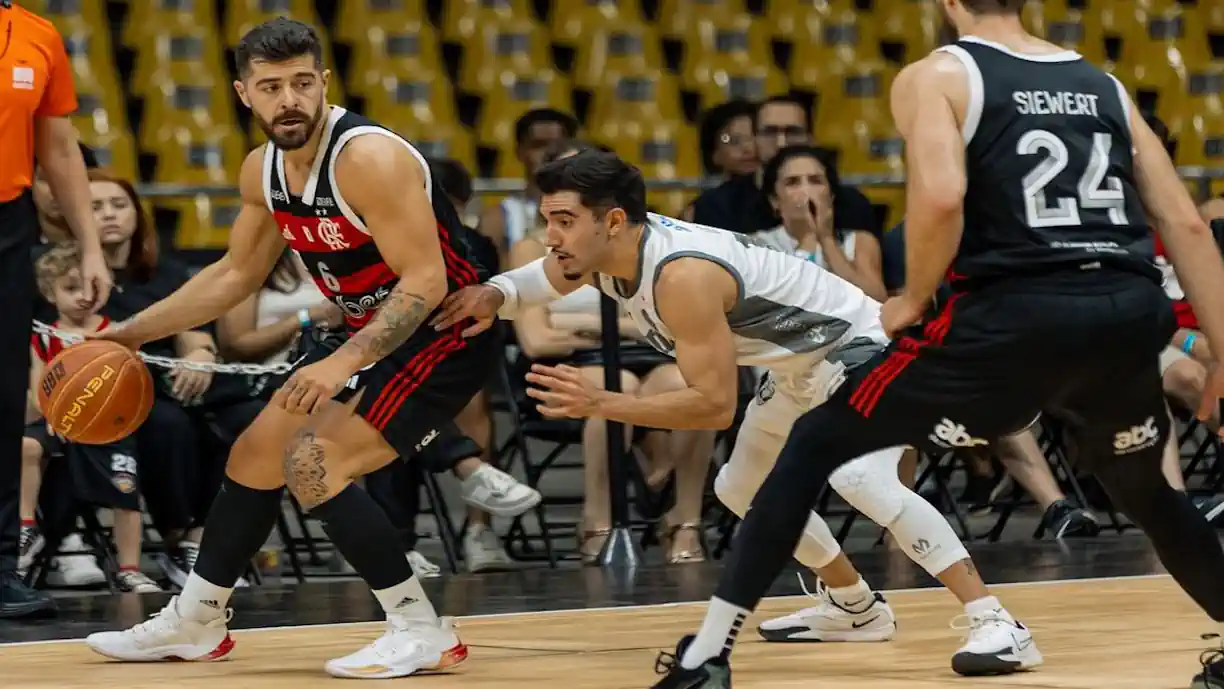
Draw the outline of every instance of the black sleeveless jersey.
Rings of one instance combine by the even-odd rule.
[[[403,145],[418,159],[424,168],[445,266],[449,292],[486,280],[490,273],[476,259],[466,237],[466,229],[423,156],[407,141],[392,131],[366,118],[336,106],[331,106],[320,146],[302,195],[294,196],[289,193],[283,170],[283,153],[270,143],[265,146],[263,174],[265,199],[286,241],[302,260],[319,289],[342,309],[350,330],[359,329],[371,320],[400,278],[384,261],[365,224],[343,198],[333,178],[336,158],[345,144],[358,135],[375,135],[385,137],[388,145]],[[414,338],[430,339],[437,335],[432,328],[422,327]]]
[[[1120,83],[1073,52],[1029,56],[972,36],[937,50],[956,56],[969,72],[970,102],[963,127],[966,144],[967,188],[964,203],[964,233],[949,277],[955,289],[968,289],[979,283],[1009,277],[1044,274],[1066,270],[1122,269],[1161,279],[1153,264],[1153,239],[1134,180],[1128,100]]]

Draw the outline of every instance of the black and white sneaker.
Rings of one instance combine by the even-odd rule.
[[[1203,652],[1200,658],[1200,662],[1203,670],[1193,678],[1190,689],[1224,689],[1224,648],[1215,648]],[[1204,634],[1203,639],[1218,639],[1220,635],[1214,634]]]
[[[1218,527],[1224,527],[1224,496],[1218,495],[1211,495],[1192,498],[1192,502],[1196,508],[1211,525]]]
[[[1088,538],[1097,536],[1100,532],[1101,528],[1100,524],[1092,513],[1077,507],[1065,500],[1060,500],[1051,504],[1044,513],[1041,523],[1053,539],[1074,538]]]
[[[681,666],[680,659],[694,637],[690,635],[681,639],[677,646],[675,654],[661,652],[657,658],[655,671],[664,677],[653,685],[651,689],[731,689],[731,669],[727,660],[721,656],[706,661],[697,669],[686,669]]]
[[[33,564],[35,559],[44,549],[46,542],[40,530],[36,525],[30,526],[23,525],[20,530],[19,541],[18,573],[24,575]]]
[[[167,553],[160,554],[156,557],[156,561],[169,580],[181,590],[185,585],[189,574],[194,568],[199,557],[200,549],[198,544],[188,541],[182,541],[177,545],[168,549]],[[240,577],[235,583],[234,588],[243,588],[249,586],[249,582],[244,578]]]

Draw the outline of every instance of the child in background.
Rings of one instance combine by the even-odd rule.
[[[23,469],[20,499],[21,533],[20,570],[28,568],[45,544],[35,519],[44,463],[52,457],[63,457],[71,476],[76,500],[113,509],[113,530],[118,557],[117,589],[122,592],[159,592],[161,588],[140,571],[142,524],[134,437],[107,445],[85,445],[67,442],[52,433],[37,406],[37,386],[45,365],[63,350],[66,345],[59,338],[35,333],[31,339],[32,361],[26,431],[22,448]],[[80,257],[75,244],[56,245],[36,259],[36,276],[40,292],[57,310],[57,319],[53,325],[63,331],[82,334],[100,331],[108,325],[108,319],[96,312],[102,305],[90,308],[83,295],[83,284],[79,272]],[[63,542],[48,578],[49,585],[76,587],[96,585],[105,582],[105,576],[89,554],[79,534],[70,534]]]

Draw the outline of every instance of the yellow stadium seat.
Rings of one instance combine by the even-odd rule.
[[[1210,49],[1205,33],[1200,26],[1189,26],[1188,17],[1183,15],[1178,8],[1161,12],[1133,12],[1139,23],[1135,25],[1127,25],[1131,33],[1122,37],[1122,52],[1119,61],[1124,64],[1138,66],[1157,62],[1170,64],[1182,75],[1188,69],[1211,59]]]
[[[905,61],[910,62],[919,59],[927,54],[939,44],[939,33],[942,22],[939,11],[933,4],[922,0],[890,0],[877,5],[873,14],[878,40],[886,42],[899,43],[905,46]]]
[[[1130,92],[1141,104],[1155,98],[1158,116],[1164,119],[1174,114],[1180,106],[1186,83],[1191,76],[1167,62],[1154,61],[1142,63],[1105,63],[1105,68],[1122,82]]]
[[[213,0],[128,0],[129,9],[124,21],[121,33],[121,41],[124,46],[137,49],[142,43],[152,37],[170,30],[184,30],[191,29],[204,30],[215,36],[218,24]]]
[[[1178,140],[1177,164],[1187,166],[1199,166],[1217,169],[1224,167],[1224,111],[1213,109],[1199,112],[1183,121]]]
[[[320,31],[325,31],[315,10],[314,3],[309,0],[227,0],[223,36],[226,45],[231,47],[237,44],[248,31],[263,22],[283,16],[308,23]],[[342,9],[339,15],[341,23],[346,19]]]
[[[337,25],[334,31],[334,38],[341,43],[355,44],[363,40],[368,29],[385,23],[394,24],[406,20],[416,20],[427,16],[424,0],[340,0],[337,15]]]
[[[653,26],[634,22],[614,20],[603,25],[589,29],[577,47],[574,85],[591,91],[612,77],[626,72],[661,68],[664,63],[661,52],[659,37]]]
[[[853,130],[856,136],[880,136],[884,133],[896,131],[892,124],[888,100],[890,81],[893,75],[886,69],[866,65],[844,75],[840,90],[828,89],[819,103],[813,125],[814,138],[819,144],[835,148],[842,147]]]
[[[666,38],[683,39],[687,36],[690,28],[700,20],[715,20],[747,15],[747,7],[744,0],[662,0],[657,21],[661,36]]]
[[[152,36],[140,42],[129,87],[134,95],[145,96],[165,80],[178,80],[209,75],[221,82],[228,81],[223,65],[220,47],[211,28],[196,27],[189,29],[177,29]]]
[[[233,127],[236,119],[231,105],[230,94],[232,90],[227,84],[211,77],[204,77],[188,81],[164,84],[146,97],[144,110],[137,135],[138,145],[143,150],[151,151],[158,149],[164,139],[183,127],[206,128],[216,126]]]
[[[1100,64],[1106,61],[1105,38],[1101,27],[1092,14],[1073,9],[1061,14],[1048,13],[1043,32],[1038,34],[1050,41],[1071,50],[1076,51],[1095,64]]]
[[[157,183],[215,185],[232,185],[237,181],[242,162],[249,150],[244,139],[239,132],[231,127],[204,127],[180,126],[169,132],[156,152],[157,163],[153,181]]]
[[[432,27],[422,20],[401,18],[394,23],[370,27],[364,36],[353,44],[353,51],[347,78],[350,92],[364,97],[370,88],[376,88],[387,76],[403,80],[419,80],[421,74],[436,74],[446,79],[441,63],[438,41]]]
[[[473,38],[488,24],[497,24],[508,20],[521,19],[531,19],[533,16],[529,0],[448,0],[443,6],[442,23],[444,41],[464,43]]]
[[[175,243],[178,248],[187,249],[223,249],[227,246],[231,228],[242,205],[239,199],[199,195],[189,199],[168,201],[161,201],[157,205],[177,212],[179,217]]]
[[[128,126],[124,107],[117,91],[103,89],[94,83],[84,82],[77,85],[78,110],[71,117],[79,131],[100,135],[106,135],[117,130],[127,132]]]
[[[686,33],[684,56],[681,67],[682,87],[689,90],[698,90],[702,84],[709,82],[713,73],[741,66],[770,64],[770,60],[762,60],[760,56],[771,54],[769,29],[763,24],[754,22],[750,15],[738,15],[721,18],[704,18],[694,21]]]
[[[772,0],[767,3],[766,22],[775,37],[782,41],[793,42],[813,15],[826,16],[831,13],[853,12],[857,11],[854,0]],[[896,5],[900,2],[882,2],[876,1],[873,7],[873,15],[877,17],[881,16],[878,12],[891,4]]]
[[[404,117],[405,112],[413,112],[411,120],[426,125],[445,126],[458,121],[455,110],[453,89],[444,72],[427,72],[421,71],[410,77],[387,76],[367,91],[366,115],[380,122],[384,113],[395,113],[394,117]]]
[[[609,141],[614,151],[627,161],[637,166],[647,180],[673,180],[698,178],[701,173],[699,149],[696,135],[692,128],[680,123],[673,124],[659,123],[635,137],[623,137]],[[665,214],[676,215],[683,209],[689,195],[681,190],[657,190],[648,192],[647,199],[650,206]]]
[[[375,119],[382,125],[391,129],[406,139],[425,156],[429,158],[450,157],[460,162],[470,171],[477,170],[477,159],[475,153],[475,145],[471,133],[455,121],[445,122],[416,119],[417,111],[402,109],[397,111],[381,111]]]
[[[785,94],[789,89],[785,74],[771,65],[761,64],[742,64],[708,72],[708,79],[698,85],[697,91],[700,101],[700,107],[703,111],[728,100],[739,99],[754,101],[763,100],[772,96]]]
[[[132,180],[137,179],[139,175],[135,143],[127,130],[112,129],[104,134],[78,127],[81,141],[92,149],[100,166],[109,169],[122,178]]]
[[[627,71],[613,75],[593,91],[588,119],[593,129],[598,129],[606,123],[631,122],[680,121],[684,120],[679,87],[675,77],[668,71],[658,68]]]
[[[880,59],[879,41],[873,23],[868,20],[860,21],[857,14],[844,12],[825,16],[809,15],[802,35],[811,39],[796,42],[790,68],[790,81],[794,89],[818,92],[830,87],[831,75],[836,75],[847,66],[866,63],[876,64]]]
[[[20,4],[36,14],[52,22],[62,32],[66,26],[76,26],[80,24],[101,29],[105,31],[107,26],[105,0],[23,0]]]
[[[490,20],[480,25],[468,38],[464,46],[459,85],[460,89],[472,93],[483,93],[498,84],[503,72],[526,72],[550,69],[552,62],[545,29],[530,18],[511,18],[502,20]]]
[[[500,83],[487,93],[479,123],[478,138],[479,144],[496,147],[514,145],[513,122],[530,109],[541,107],[549,107],[565,112],[573,112],[571,84],[563,75],[550,69],[544,69],[518,74],[507,72],[503,73]]]
[[[587,44],[592,32],[605,30],[611,26],[630,25],[643,23],[644,17],[639,0],[586,0],[582,2],[565,2],[553,4],[549,20],[549,27],[553,40],[559,44],[582,47]]]

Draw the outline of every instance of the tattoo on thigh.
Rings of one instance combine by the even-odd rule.
[[[328,491],[326,481],[325,452],[313,431],[303,429],[297,433],[290,443],[284,455],[284,473],[289,490],[294,495],[305,510],[309,510],[324,501]]]

